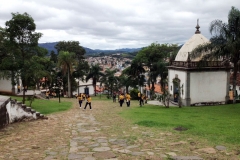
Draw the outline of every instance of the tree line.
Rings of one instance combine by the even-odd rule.
[[[61,41],[55,46],[57,54],[52,51],[49,57],[47,50],[38,46],[38,40],[42,37],[42,33],[35,32],[36,26],[32,17],[26,13],[12,13],[12,18],[5,23],[5,28],[0,27],[0,77],[10,78],[12,84],[12,91],[21,78],[23,86],[39,87],[39,80],[43,77],[48,80],[48,86],[53,86],[57,78],[61,77],[63,84],[63,90],[68,92],[68,97],[72,97],[72,93],[78,86],[76,79],[81,79],[87,81],[92,78],[96,96],[96,87],[97,81],[112,93],[120,88],[124,87],[126,92],[129,92],[129,87],[135,88],[147,86],[151,89],[150,96],[154,96],[155,85],[158,77],[161,77],[160,85],[164,93],[168,91],[166,90],[168,71],[167,67],[174,59],[180,47],[176,44],[163,44],[153,43],[137,52],[129,67],[125,68],[120,77],[114,76],[118,70],[113,70],[107,69],[104,73],[98,64],[91,66],[84,60],[85,50],[78,41]],[[210,54],[205,55],[202,60],[207,60],[215,58],[221,59],[225,62],[228,61],[233,64],[233,75],[234,79],[233,84],[235,90],[236,86],[236,77],[239,65],[240,49],[240,26],[239,19],[240,13],[238,9],[232,7],[228,15],[228,23],[224,23],[220,20],[215,20],[211,22],[209,30],[214,35],[210,40],[211,43],[201,45],[191,52],[191,58],[202,56],[202,51],[206,51]],[[23,92],[23,103],[25,100],[25,92]]]

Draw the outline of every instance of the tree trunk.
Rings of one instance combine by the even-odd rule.
[[[129,93],[128,91],[128,87],[130,86],[126,86],[126,92]]]
[[[152,92],[151,94],[151,98],[152,100],[155,93],[155,89],[154,82],[150,82],[152,83],[152,89],[151,87]]]
[[[70,69],[68,67],[68,97],[71,98],[71,88],[70,75]]]
[[[96,84],[94,82],[93,86],[94,84],[94,91],[96,97]]]

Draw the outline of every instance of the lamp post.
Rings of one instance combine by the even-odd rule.
[[[57,77],[56,83],[57,83],[56,87],[59,99],[59,104],[60,102],[61,88],[62,84],[62,79],[59,77]]]

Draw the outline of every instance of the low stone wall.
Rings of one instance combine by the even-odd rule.
[[[30,107],[26,106],[26,104],[22,104],[22,102],[14,100],[10,100],[12,101],[8,104],[7,103],[7,108],[9,116],[9,123],[11,123],[23,121],[27,121],[39,119],[47,119],[47,117],[42,114],[41,114]]]
[[[11,98],[7,96],[0,96],[0,129],[4,127],[10,123],[18,122],[23,121],[27,121],[39,119],[47,119],[49,118],[45,116],[39,112],[36,111],[30,107],[26,106],[26,104],[21,104],[23,103],[16,100],[11,100]]]
[[[10,97],[6,96],[0,96],[0,129],[7,125],[9,123],[9,119],[7,110],[6,106],[10,101],[11,100]]]

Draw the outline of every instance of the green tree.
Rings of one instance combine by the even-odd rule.
[[[75,58],[75,53],[66,51],[60,51],[58,57],[58,65],[62,70],[63,74],[66,75],[67,73],[68,79],[68,97],[72,97],[71,82],[71,78],[70,80],[71,74],[72,74],[74,70],[74,66],[78,65],[77,64],[77,62]]]
[[[137,85],[141,88],[142,85],[143,87],[145,80],[145,74],[144,76],[145,70],[143,66],[144,64],[136,58],[136,59],[133,60],[131,64],[130,68],[128,72],[129,72],[130,79],[134,81],[137,81]]]
[[[151,45],[144,48],[139,51],[134,60],[141,64],[141,65],[146,67],[148,71],[148,82],[149,88],[151,85],[151,98],[154,94],[155,87],[154,86],[156,82],[157,78],[161,73],[162,72],[163,73],[167,70],[166,67],[169,60],[170,55],[172,54],[176,54],[179,48],[178,47],[176,44],[164,44],[152,43]],[[162,73],[162,75],[164,77],[160,77],[164,79],[165,78]]]
[[[6,22],[5,24],[6,26],[5,30],[7,34],[6,33],[6,38],[9,42],[11,47],[12,54],[14,54],[14,60],[19,68],[17,69],[19,70],[22,81],[23,86],[27,86],[26,76],[24,76],[28,73],[29,69],[25,62],[29,61],[36,53],[35,50],[38,45],[38,41],[42,34],[40,33],[35,32],[36,26],[33,19],[29,14],[25,13],[21,14],[17,13],[12,13],[12,19]],[[25,103],[25,90],[23,93],[23,103]]]
[[[213,35],[210,39],[210,43],[206,43],[204,44],[199,46],[193,50],[190,57],[193,58],[199,57],[203,56],[201,61],[207,60],[218,59],[222,59],[224,63],[225,62],[229,61],[232,63],[233,67],[233,91],[235,91],[236,89],[236,82],[238,69],[240,61],[239,62],[240,52],[240,21],[239,23],[240,16],[240,12],[237,8],[233,7],[232,7],[228,14],[228,23],[225,23],[220,20],[213,20],[210,24],[209,30],[212,35]],[[234,103],[235,103],[237,95],[233,92],[234,96],[233,104]],[[204,54],[204,53],[208,53],[209,54]],[[228,64],[227,62],[226,65]]]
[[[79,80],[84,81],[85,79],[86,74],[89,72],[90,66],[89,66],[87,61],[82,60],[81,62],[80,60],[80,62],[75,70],[72,75],[74,79],[78,79]],[[75,86],[79,87],[79,81],[77,85],[76,83]],[[76,82],[75,80],[74,82]],[[78,90],[79,92],[79,89]]]
[[[57,63],[57,54],[52,50],[50,53],[50,60],[54,62],[55,63]]]
[[[115,76],[114,75],[117,71],[116,69],[114,70],[107,69],[105,72],[105,74],[103,78],[104,84],[106,84],[110,90],[112,95],[114,90],[115,92],[117,89],[118,82],[118,78]],[[109,95],[109,92],[108,93]]]
[[[14,53],[14,48],[11,44],[9,40],[8,34],[5,29],[1,28],[0,29],[0,68],[1,72],[0,77],[1,78],[9,80],[9,79],[11,80],[12,90],[12,94],[15,94],[15,86],[17,82],[16,76],[19,66],[17,65],[20,65],[16,62],[19,60],[15,58]]]
[[[136,76],[131,75],[131,67],[127,67],[127,68],[123,70],[121,75],[119,76],[119,80],[120,86],[125,86],[126,90],[126,92],[130,93],[129,92],[129,88],[130,86],[135,88],[136,87],[136,83],[137,85],[139,80],[135,77]]]
[[[66,51],[75,53],[76,60],[77,59],[80,63],[80,61],[85,58],[83,57],[86,52],[84,48],[81,45],[80,47],[80,43],[77,41],[60,41],[55,47],[57,50],[59,55],[60,51]]]
[[[86,82],[90,79],[92,78],[92,81],[94,89],[95,97],[96,95],[96,83],[99,82],[101,76],[105,76],[104,75],[101,71],[101,69],[99,65],[98,64],[96,65],[92,65],[90,68],[90,70],[86,77]]]

